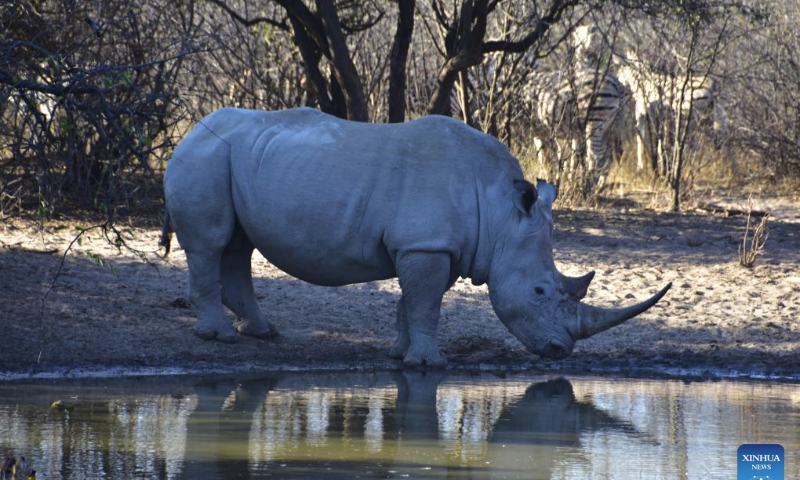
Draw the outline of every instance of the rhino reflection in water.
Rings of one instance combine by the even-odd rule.
[[[595,407],[591,402],[577,401],[570,381],[560,378],[532,385],[527,389],[524,396],[516,405],[503,413],[495,426],[487,452],[487,457],[494,465],[503,465],[517,472],[516,477],[499,471],[493,471],[489,478],[524,478],[528,480],[551,480],[553,470],[569,456],[582,451],[580,437],[599,431],[613,431],[641,437],[640,433],[629,423],[618,419]],[[537,447],[535,451],[531,448],[532,444]]]
[[[441,373],[406,372],[374,375],[374,388],[360,390],[332,384],[301,390],[288,389],[281,379],[200,384],[194,388],[200,399],[188,425],[186,457],[180,478],[257,478],[271,476],[282,478],[396,478],[409,475],[415,478],[507,478],[550,479],[554,469],[582,460],[581,437],[600,431],[612,431],[642,437],[633,426],[598,409],[589,401],[577,401],[570,381],[558,379],[522,386],[493,384],[486,385],[440,384],[447,378]],[[377,396],[385,400],[378,408],[381,421],[377,431],[372,432],[369,417],[375,415],[367,397]],[[442,387],[447,391],[454,387],[461,393],[460,401],[443,406]],[[458,436],[444,434],[443,424],[457,424]],[[323,410],[321,430],[311,424],[319,408]],[[382,437],[378,450],[370,450],[370,435]],[[477,438],[467,425],[482,424],[484,432]],[[395,399],[384,397],[393,384],[397,387]],[[500,405],[497,415],[480,405]],[[322,395],[330,402],[314,403]],[[502,396],[510,391],[517,392],[503,400]]]
[[[577,341],[605,330],[647,310],[665,294],[669,285],[646,301],[628,308],[604,309],[581,303],[594,273],[573,279],[558,272],[552,254],[552,205],[557,189],[541,180],[535,186],[525,180],[519,164],[502,143],[454,119],[432,116],[402,124],[381,125],[349,122],[306,108],[277,112],[224,109],[205,117],[177,147],[164,176],[167,211],[163,241],[167,248],[170,223],[186,253],[190,277],[190,298],[200,317],[193,331],[203,338],[233,341],[237,332],[267,338],[277,332],[256,304],[251,277],[251,253],[256,247],[266,259],[289,274],[314,284],[336,286],[398,277],[402,293],[397,309],[398,337],[389,354],[411,365],[442,366],[446,361],[438,346],[437,329],[442,297],[459,277],[470,278],[475,285],[488,284],[491,302],[500,320],[533,353],[554,358],[568,357]],[[225,319],[223,304],[237,315],[236,331]]]

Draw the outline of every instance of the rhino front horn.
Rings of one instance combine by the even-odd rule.
[[[580,321],[580,338],[585,339],[618,325],[644,312],[653,306],[665,295],[672,285],[670,282],[663,288],[649,299],[632,306],[620,308],[600,308],[584,304],[580,304],[578,310]]]

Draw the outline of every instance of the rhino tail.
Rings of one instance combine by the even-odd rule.
[[[164,223],[163,223],[161,235],[158,246],[165,248],[164,258],[168,256],[170,252],[172,233],[169,210],[165,209]]]

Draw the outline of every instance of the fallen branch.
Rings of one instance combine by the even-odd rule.
[[[24,247],[19,245],[5,245],[5,249],[17,252],[28,253],[48,255],[53,255],[61,252],[59,249],[40,249]]]
[[[714,214],[721,214],[727,216],[747,216],[760,217],[769,216],[770,212],[750,209],[743,209],[710,203],[699,203],[695,205],[695,209],[697,210]]]

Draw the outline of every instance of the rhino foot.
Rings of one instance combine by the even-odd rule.
[[[199,337],[204,340],[213,340],[215,339],[221,342],[228,343],[234,343],[236,340],[236,333],[233,328],[229,327],[219,329],[213,328],[205,328],[199,323],[193,328],[193,332]]]
[[[278,335],[277,329],[273,325],[268,322],[255,322],[240,318],[234,323],[234,327],[238,333],[262,339],[272,338]]]
[[[426,367],[441,368],[446,366],[447,362],[445,355],[437,347],[427,348],[415,348],[413,343],[404,357],[404,365],[407,367]]]
[[[391,348],[389,352],[389,357],[393,359],[403,359],[408,351],[410,341],[407,337],[398,336],[395,342]]]

